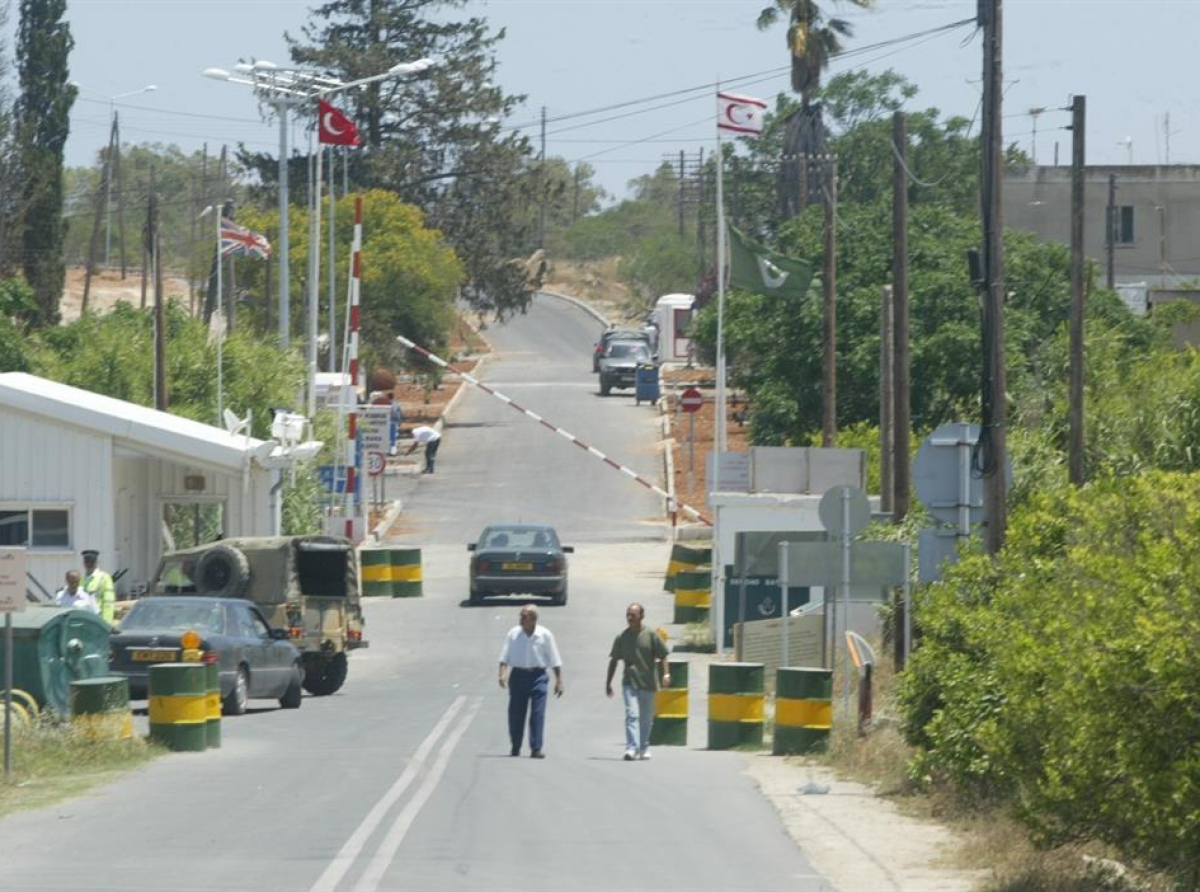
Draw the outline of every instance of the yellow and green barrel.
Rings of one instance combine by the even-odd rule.
[[[743,746],[762,747],[765,699],[764,680],[764,666],[760,663],[731,662],[709,664],[708,727],[708,749],[723,750]]]
[[[679,571],[675,576],[673,622],[679,624],[707,622],[711,605],[711,567]]]
[[[70,686],[70,704],[73,728],[89,740],[128,740],[134,737],[130,703],[128,681],[125,677],[98,677],[71,681]]]
[[[361,549],[359,553],[362,593],[364,597],[391,597],[393,593],[391,553],[390,549]]]
[[[205,725],[206,732],[205,736],[207,748],[221,748],[221,695],[219,666],[215,663],[205,664],[205,682],[206,686],[205,705],[206,720]]]
[[[671,685],[658,690],[655,697],[655,716],[651,731],[651,744],[656,746],[667,745],[687,746],[688,706],[688,662],[684,660],[669,660],[668,665],[670,673]]]
[[[392,588],[392,597],[419,597],[423,594],[422,583],[421,550],[416,548],[392,548],[390,552],[390,576]]]
[[[150,739],[176,751],[201,752],[207,748],[208,702],[208,685],[207,666],[202,663],[164,663],[151,666],[149,673],[149,707]]]
[[[802,754],[823,750],[827,747],[832,723],[832,670],[817,668],[781,667],[776,672],[775,717],[772,752],[776,755]]]
[[[681,571],[692,570],[711,563],[712,546],[690,546],[676,543],[672,548],[669,562],[664,581],[664,591],[675,592],[676,576]]]

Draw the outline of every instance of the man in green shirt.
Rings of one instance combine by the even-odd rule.
[[[110,574],[98,568],[98,551],[93,549],[82,551],[85,572],[82,583],[82,587],[93,599],[99,609],[100,616],[111,625],[115,621],[115,603],[116,599],[114,583]]]
[[[649,746],[655,706],[655,693],[660,685],[660,667],[662,685],[670,685],[670,676],[667,661],[668,651],[662,638],[653,631],[643,627],[644,607],[636,602],[629,605],[626,612],[627,628],[615,638],[611,650],[606,682],[606,695],[613,698],[613,680],[618,662],[624,662],[622,686],[625,709],[626,761],[651,759]]]

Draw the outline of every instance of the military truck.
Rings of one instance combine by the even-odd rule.
[[[161,560],[147,594],[198,594],[245,598],[254,602],[274,627],[287,629],[294,644],[301,650],[305,673],[303,687],[313,695],[330,695],[341,688],[347,676],[347,651],[369,646],[364,634],[358,555],[350,539],[323,536],[233,538],[166,554]]]

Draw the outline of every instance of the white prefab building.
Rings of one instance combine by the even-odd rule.
[[[163,551],[224,537],[278,534],[278,472],[261,466],[271,444],[209,425],[23,373],[0,373],[0,546],[27,546],[31,594],[39,597],[59,589],[66,571],[81,568],[81,548],[100,550],[100,567],[117,576],[117,591],[124,595],[146,586]]]
[[[689,294],[667,294],[657,300],[652,316],[659,328],[658,349],[658,358],[661,363],[685,362],[690,360],[692,347],[689,333],[693,314],[694,296]]]

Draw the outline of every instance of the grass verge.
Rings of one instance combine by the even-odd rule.
[[[166,751],[139,738],[128,740],[94,740],[76,732],[70,724],[43,717],[27,728],[14,731],[12,740],[13,772],[9,780],[0,779],[0,817],[22,810],[38,807],[75,796],[150,761]]]

